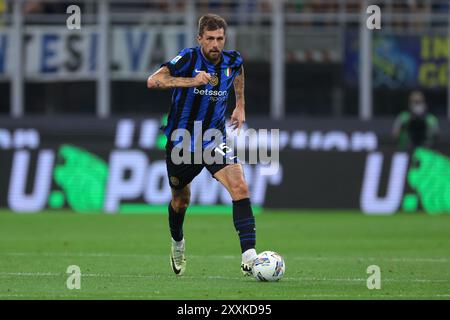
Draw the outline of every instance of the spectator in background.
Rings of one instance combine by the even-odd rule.
[[[398,147],[404,150],[419,147],[425,147],[432,148],[434,145],[439,131],[437,118],[432,114],[428,112],[424,94],[419,91],[413,91],[409,97],[409,109],[398,115],[394,123],[393,130],[393,135],[398,143]]]
[[[35,13],[52,14],[65,14],[67,7],[75,3],[68,1],[50,2],[43,0],[36,0],[32,1],[25,2],[24,11],[25,14]],[[76,5],[78,5],[82,7],[81,3]]]
[[[413,14],[420,15],[422,20],[418,21],[414,16],[410,16],[409,20],[409,24],[411,29],[417,32],[424,32],[424,29],[430,26],[431,20],[431,14],[430,16],[431,10],[430,1],[424,0],[408,0],[409,7],[409,11]]]
[[[431,15],[430,17],[431,8],[430,1],[426,0],[407,0],[403,1],[393,1],[386,4],[387,10],[395,14],[400,14],[404,16],[398,16],[398,18],[393,19],[391,23],[393,27],[399,31],[408,30],[416,32],[424,32],[426,28],[430,26],[431,20]]]

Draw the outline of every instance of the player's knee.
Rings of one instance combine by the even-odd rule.
[[[178,190],[172,189],[172,198],[171,202],[173,209],[177,212],[184,211],[188,208],[190,201],[190,195],[191,195],[189,187],[187,187],[180,190]]]
[[[176,212],[184,211],[188,208],[189,204],[189,199],[181,198],[176,198],[178,199],[173,199],[172,202],[173,207]]]
[[[231,195],[233,199],[243,199],[249,197],[249,191],[247,183],[246,184],[245,180],[241,179],[232,183],[232,185],[230,187]]]
[[[173,197],[172,202],[173,208],[174,206],[175,211],[179,212],[181,211],[185,211],[188,207],[190,203],[190,195],[183,195],[181,196]]]

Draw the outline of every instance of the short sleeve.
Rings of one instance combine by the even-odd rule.
[[[236,74],[240,75],[241,73],[241,68],[243,64],[243,59],[240,53],[236,51],[235,50],[236,56],[236,60],[235,58],[234,67],[232,68],[236,68],[238,71],[238,73]]]
[[[162,64],[161,67],[166,66],[169,70],[171,75],[174,76],[179,76],[183,75],[186,71],[190,63],[189,63],[191,59],[191,50],[187,48],[180,51],[177,56],[176,56],[171,60],[167,62]]]

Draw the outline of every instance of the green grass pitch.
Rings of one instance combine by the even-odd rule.
[[[240,272],[240,254],[239,243],[230,215],[186,215],[185,232],[187,251],[187,269],[184,276],[178,277],[173,274],[169,265],[169,235],[166,214],[138,215],[77,214],[68,211],[50,212],[27,215],[0,211],[0,299],[450,299],[450,215],[431,216],[421,213],[406,213],[389,216],[366,216],[357,212],[338,212],[304,211],[300,213],[283,211],[265,211],[257,216],[257,251],[274,250],[284,256],[286,263],[286,275],[279,283],[258,283],[254,278],[244,278]],[[78,265],[81,270],[81,290],[69,290],[66,286],[68,265]],[[368,290],[366,284],[369,275],[366,271],[369,265],[378,265],[381,269],[381,289]]]

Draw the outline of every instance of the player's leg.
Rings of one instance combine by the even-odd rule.
[[[204,167],[200,165],[185,163],[179,163],[177,164],[172,161],[171,153],[172,149],[168,146],[166,149],[166,161],[169,184],[172,190],[172,198],[168,206],[170,232],[172,237],[170,261],[173,271],[178,275],[182,275],[184,272],[186,267],[185,250],[185,241],[183,233],[183,226],[185,214],[190,200],[190,183],[201,171]]]
[[[189,184],[180,190],[172,188],[172,197],[171,201],[169,205],[169,223],[171,235],[174,240],[178,242],[183,240],[183,226],[185,214],[190,202],[190,189]]]
[[[242,254],[242,260],[241,269],[245,275],[250,275],[253,262],[257,254],[255,250],[256,240],[256,234],[255,221],[252,210],[248,186],[245,180],[243,169],[241,164],[230,164],[225,166],[221,169],[214,173],[214,177],[225,186],[226,189],[228,190],[233,201],[233,220],[235,228],[239,236]]]
[[[181,189],[172,188],[172,199],[168,206],[169,216],[169,226],[172,239],[171,254],[171,265],[175,274],[180,275],[184,273],[186,267],[185,250],[185,242],[183,232],[183,225],[186,211],[190,201],[190,186],[187,185]]]

